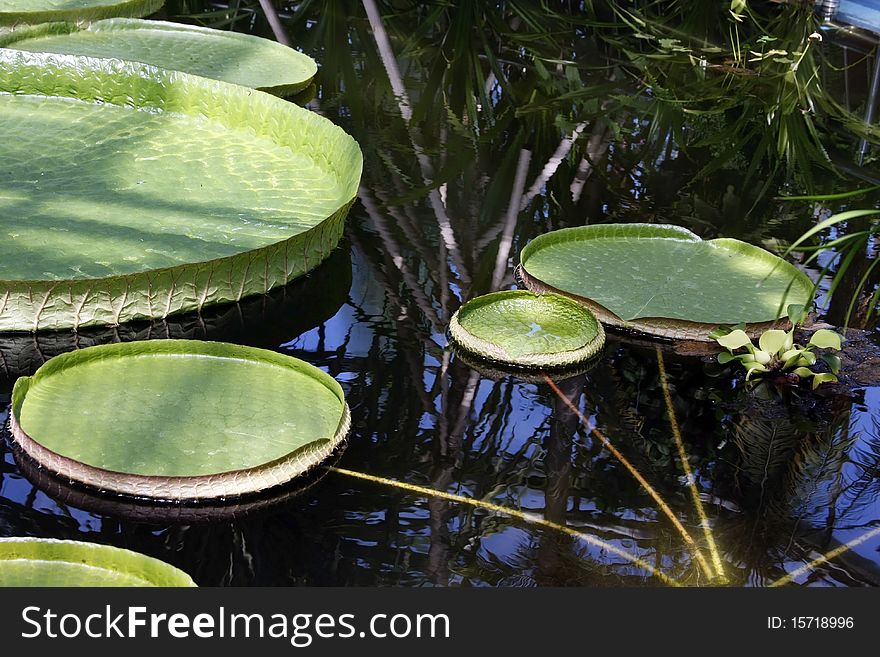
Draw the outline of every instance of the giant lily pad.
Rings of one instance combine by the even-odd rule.
[[[212,499],[254,493],[291,481],[327,457],[342,442],[349,428],[349,412],[340,387],[330,376],[301,360],[265,350],[228,344],[181,340],[161,340],[97,346],[57,356],[38,369],[34,376],[20,378],[14,387],[10,422],[14,440],[25,453],[53,473],[92,488],[139,497],[168,500]]]
[[[708,332],[718,325],[745,323],[750,334],[760,333],[785,315],[788,304],[808,304],[812,295],[812,283],[806,275],[791,264],[760,248],[734,239],[703,240],[686,229],[674,226],[641,224],[611,224],[586,226],[559,230],[538,237],[524,248],[521,255],[521,273],[526,286],[535,291],[557,291],[575,298],[595,312],[601,321],[611,326],[657,337],[709,341]]]
[[[351,285],[351,257],[348,251],[338,248],[320,265],[304,276],[267,294],[249,298],[237,303],[215,305],[203,310],[148,322],[133,322],[117,327],[96,327],[70,331],[0,334],[0,388],[10,389],[18,377],[31,375],[50,358],[70,351],[108,343],[127,342],[160,338],[218,340],[257,347],[282,344],[324,323],[334,316],[346,302]]]
[[[0,25],[25,24],[33,24],[54,21],[78,21],[95,20],[114,17],[143,17],[158,11],[164,5],[164,0],[4,0],[0,9]]]
[[[329,471],[325,468],[316,468],[298,477],[289,484],[276,487],[257,495],[185,503],[107,494],[72,482],[48,472],[32,458],[25,454],[13,444],[13,452],[19,472],[32,484],[58,504],[78,509],[103,516],[107,516],[141,524],[166,525],[216,524],[225,521],[235,521],[276,511],[279,507],[286,506],[324,479]],[[343,445],[328,460],[327,465],[342,458]]]
[[[0,57],[0,331],[59,329],[159,318],[268,291],[314,268],[336,246],[359,182],[363,158],[354,140],[326,119],[273,96],[234,85],[137,63],[6,49]]]
[[[186,573],[162,561],[129,550],[103,545],[75,541],[33,538],[0,538],[0,586],[51,587],[134,587],[194,587],[194,582]]]
[[[295,94],[307,87],[317,71],[317,66],[310,57],[274,41],[240,33],[158,21],[119,18],[99,21],[86,25],[67,23],[53,23],[15,31],[0,39],[0,45],[22,50],[130,60],[225,81],[282,95]]]
[[[457,311],[450,322],[450,335],[457,346],[482,358],[510,367],[533,368],[567,368],[590,359],[598,353],[604,344],[605,337],[603,329],[591,312],[568,298],[554,294],[537,295],[521,290],[508,290],[489,294],[471,299]]]

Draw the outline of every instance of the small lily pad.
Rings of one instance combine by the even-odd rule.
[[[24,51],[55,53],[141,62],[165,69],[184,72],[241,85],[285,96],[297,93],[307,88],[317,71],[316,62],[306,55],[274,41],[236,32],[158,21],[118,18],[85,24],[51,23],[14,31],[0,39],[0,45]]]
[[[527,245],[521,255],[523,282],[533,291],[560,292],[576,299],[591,309],[604,324],[644,334],[664,338],[710,341],[709,332],[719,325],[746,323],[746,334],[756,336],[776,322],[789,324],[785,317],[789,304],[808,304],[812,294],[812,283],[806,275],[788,262],[758,247],[733,239],[703,240],[686,229],[677,226],[642,224],[607,224],[563,229],[542,235]]]
[[[586,374],[597,366],[601,358],[596,356],[588,360],[565,367],[546,368],[547,371],[537,370],[530,367],[514,366],[505,365],[464,351],[458,351],[455,356],[463,365],[479,374],[481,378],[497,381],[512,379],[518,382],[533,384],[545,384],[548,374],[556,384]]]
[[[14,388],[10,422],[14,440],[20,449],[52,473],[96,489],[135,497],[164,500],[211,500],[261,492],[295,479],[328,457],[347,435],[350,415],[339,384],[329,375],[301,360],[269,351],[236,345],[183,340],[154,340],[97,346],[57,356],[39,368],[34,376],[19,378]]]
[[[165,0],[4,0],[0,9],[0,25],[33,24],[55,21],[86,21],[117,17],[142,17],[157,12],[163,5]]]
[[[0,586],[19,587],[195,587],[194,582],[186,573],[160,560],[128,550],[105,545],[74,541],[36,538],[0,538]]]
[[[523,290],[509,290],[489,294],[472,299],[457,310],[450,323],[450,333],[453,340],[461,349],[488,360],[512,367],[531,368],[565,368],[590,359],[598,353],[604,344],[605,337],[603,329],[593,314],[574,301],[560,295],[552,294],[537,295]]]

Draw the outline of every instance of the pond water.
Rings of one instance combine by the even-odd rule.
[[[880,388],[849,380],[814,395],[805,388],[765,385],[755,390],[703,360],[610,334],[602,357],[590,371],[559,381],[525,381],[473,369],[450,349],[445,329],[452,314],[469,297],[517,285],[512,270],[528,240],[555,228],[616,220],[681,224],[705,238],[727,235],[769,247],[794,239],[822,216],[847,205],[782,202],[775,197],[805,189],[766,168],[746,176],[748,152],[738,154],[716,171],[704,172],[720,155],[713,146],[682,150],[673,137],[656,139],[663,118],[612,52],[598,48],[586,27],[553,37],[592,85],[575,84],[562,60],[548,56],[538,67],[515,40],[486,17],[426,8],[381,13],[393,59],[388,58],[382,31],[372,28],[359,3],[334,3],[284,15],[290,38],[321,64],[311,108],[342,126],[359,141],[366,157],[362,187],[338,251],[311,275],[267,296],[168,322],[70,334],[0,336],[0,403],[7,405],[13,381],[56,353],[105,341],[176,337],[229,341],[278,350],[319,366],[341,382],[351,407],[354,428],[334,467],[434,489],[517,510],[516,515],[322,469],[294,488],[216,508],[189,507],[160,511],[86,493],[19,466],[5,441],[0,446],[0,536],[40,536],[86,540],[134,549],[181,567],[201,585],[439,586],[655,586],[673,583],[766,586],[793,572],[794,583],[819,586],[880,585]],[[865,186],[858,177],[842,172],[817,174],[813,191],[828,193]],[[643,485],[608,448],[606,440],[641,474],[685,530],[687,541]],[[737,118],[729,113],[707,118],[701,130],[734,131]],[[270,35],[268,28],[243,9],[234,27]],[[800,567],[849,542],[851,549],[808,570]],[[841,325],[840,301],[818,316]],[[486,72],[490,59],[507,78]],[[880,342],[869,320],[866,341]],[[858,200],[876,208],[877,193]],[[449,47],[461,54],[447,66]],[[473,94],[475,70],[483,77]]]

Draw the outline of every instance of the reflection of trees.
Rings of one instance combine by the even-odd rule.
[[[862,486],[876,487],[876,458],[872,458],[873,440],[866,441],[850,430],[853,400],[845,395],[824,401],[825,408],[808,410],[799,408],[795,399],[753,397],[735,413],[728,428],[735,453],[722,469],[722,474],[730,467],[729,477],[721,477],[722,487],[720,494],[737,505],[738,513],[721,526],[729,559],[744,566],[739,569],[742,579],[756,584],[768,583],[783,574],[785,561],[799,560],[809,561],[839,544],[834,533],[858,531],[867,518],[876,523],[876,498],[863,507],[858,502]],[[876,578],[876,566],[867,570],[863,563],[850,573],[832,568],[820,568],[820,575],[834,580]]]

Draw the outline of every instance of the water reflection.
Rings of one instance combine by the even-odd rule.
[[[347,227],[344,264],[302,288],[318,296],[293,296],[291,304],[262,300],[255,321],[219,321],[210,330],[195,322],[182,333],[279,349],[326,369],[343,384],[352,412],[353,432],[338,466],[525,512],[526,518],[330,472],[299,495],[274,501],[256,514],[213,519],[130,517],[46,487],[46,493],[26,480],[7,449],[0,464],[0,533],[82,538],[136,549],[184,568],[199,584],[460,586],[607,585],[656,586],[665,583],[620,555],[623,551],[685,586],[711,582],[688,544],[646,491],[546,382],[480,372],[448,349],[447,322],[462,301],[497,287],[511,287],[518,250],[531,238],[552,228],[611,220],[678,222],[707,238],[722,234],[760,243],[797,237],[815,218],[773,198],[782,186],[744,190],[728,171],[696,179],[711,152],[684,157],[671,141],[659,145],[645,138],[652,120],[627,105],[606,120],[608,94],[627,94],[612,54],[595,47],[587,32],[571,27],[559,35],[593,84],[594,95],[569,115],[547,103],[559,75],[543,79],[531,55],[500,38],[515,27],[494,25],[491,40],[468,61],[443,64],[453,45],[471,37],[472,24],[451,12],[448,36],[426,28],[419,49],[406,39],[408,24],[393,15],[382,15],[392,52],[383,52],[358,3],[327,3],[322,9],[287,18],[288,32],[322,63],[312,106],[355,135],[365,152],[365,176]],[[665,352],[665,370],[685,453],[729,584],[764,586],[880,524],[880,388],[847,385],[820,395],[766,385],[754,393],[696,358]],[[677,453],[654,347],[611,336],[601,360],[589,371],[557,382],[561,392],[649,481],[711,562],[711,552]],[[880,537],[876,536],[794,580],[798,583],[838,586],[879,584]],[[25,353],[8,372],[28,371],[46,356],[74,345],[45,348],[42,336],[28,336],[0,353]],[[592,542],[527,521],[533,516],[593,537]],[[545,63],[559,54],[534,48]],[[393,91],[402,83],[408,102]],[[400,76],[389,75],[390,56]]]

